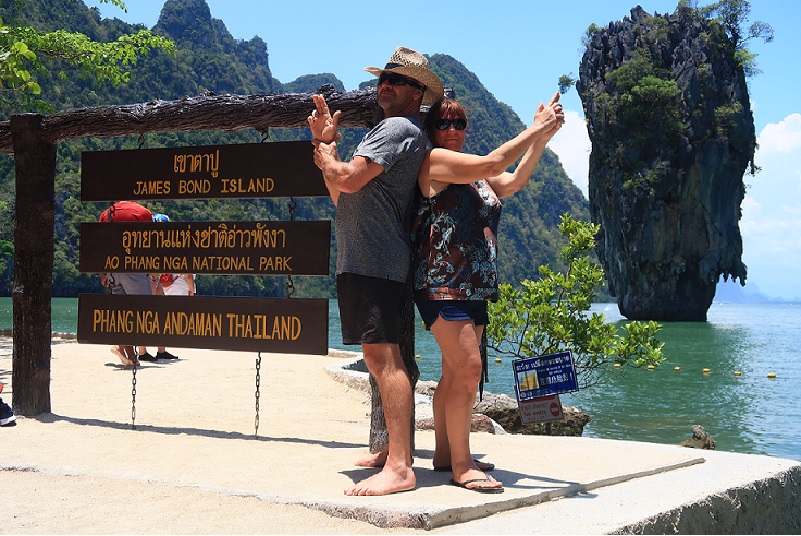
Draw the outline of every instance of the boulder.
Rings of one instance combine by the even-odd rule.
[[[512,397],[505,394],[498,395],[491,393],[485,393],[483,399],[474,407],[474,412],[482,414],[490,418],[508,433],[531,435],[573,436],[578,437],[582,436],[584,427],[590,422],[591,417],[574,406],[562,405],[564,417],[563,421],[553,421],[546,423],[526,425],[522,425],[518,402]]]
[[[693,425],[691,428],[693,434],[690,439],[682,441],[679,445],[684,447],[710,450],[714,450],[716,446],[716,442],[707,432],[703,426],[699,425]]]

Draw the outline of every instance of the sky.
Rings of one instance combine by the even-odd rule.
[[[565,73],[577,78],[581,56],[581,37],[591,23],[603,26],[627,16],[637,4],[650,13],[674,13],[678,0],[572,0],[563,4],[534,0],[463,0],[447,4],[418,0],[387,3],[361,1],[207,0],[213,18],[222,20],[234,38],[248,40],[257,35],[267,43],[271,73],[284,84],[306,74],[333,72],[349,91],[357,88],[360,82],[373,78],[362,69],[367,66],[382,66],[400,44],[430,55],[440,53],[450,55],[465,65],[498,100],[511,106],[524,122],[530,123],[538,103],[547,101],[558,88],[558,78]],[[801,88],[801,3],[796,0],[751,0],[750,22],[763,21],[774,27],[775,40],[767,45],[759,39],[748,44],[762,72],[749,80],[749,90],[759,147],[754,162],[762,169],[756,176],[745,176],[747,189],[740,224],[748,276],[745,290],[784,299],[801,298],[801,101],[792,94]],[[566,125],[548,145],[559,157],[566,172],[586,196],[590,146],[578,93],[574,88],[561,98],[566,110]],[[99,8],[102,16],[155,26],[164,0],[126,0],[127,13],[107,3],[85,0],[86,5]],[[701,6],[711,1],[698,0]]]

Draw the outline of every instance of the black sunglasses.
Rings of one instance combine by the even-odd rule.
[[[391,85],[396,86],[409,85],[418,89],[425,90],[425,86],[422,85],[413,80],[407,78],[399,74],[393,73],[383,73],[379,78],[378,84],[380,85],[387,82]]]
[[[467,125],[467,120],[460,118],[450,119],[440,118],[435,121],[434,125],[435,129],[442,131],[448,130],[452,124],[456,130],[465,130]]]

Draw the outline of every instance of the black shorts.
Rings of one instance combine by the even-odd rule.
[[[430,330],[435,320],[440,317],[447,321],[468,321],[472,320],[476,326],[487,325],[489,322],[487,300],[430,300],[422,298],[415,299],[418,310],[427,330]]]
[[[376,344],[383,343],[398,344],[401,306],[401,296],[404,283],[350,273],[337,274],[337,294],[340,314],[343,344]]]

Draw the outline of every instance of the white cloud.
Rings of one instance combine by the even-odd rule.
[[[797,113],[793,113],[778,123],[766,125],[758,137],[759,151],[761,155],[776,153],[792,153],[790,152],[801,150],[801,114]]]
[[[743,221],[757,216],[761,213],[762,209],[762,204],[747,195],[746,196],[741,205],[743,216]]]
[[[588,196],[588,185],[589,159],[591,146],[583,113],[576,112],[571,110],[565,110],[565,124],[549,143],[548,146],[558,157],[567,174],[580,190],[584,193],[585,197]]]
[[[801,284],[796,275],[801,264],[801,114],[793,113],[780,122],[767,125],[758,136],[759,149],[755,155],[755,162],[762,169],[755,177],[747,176],[744,179],[748,186],[742,206],[743,215],[740,226],[743,242],[743,260],[748,267],[748,281],[756,284],[764,293],[772,296],[790,298],[801,296]]]

